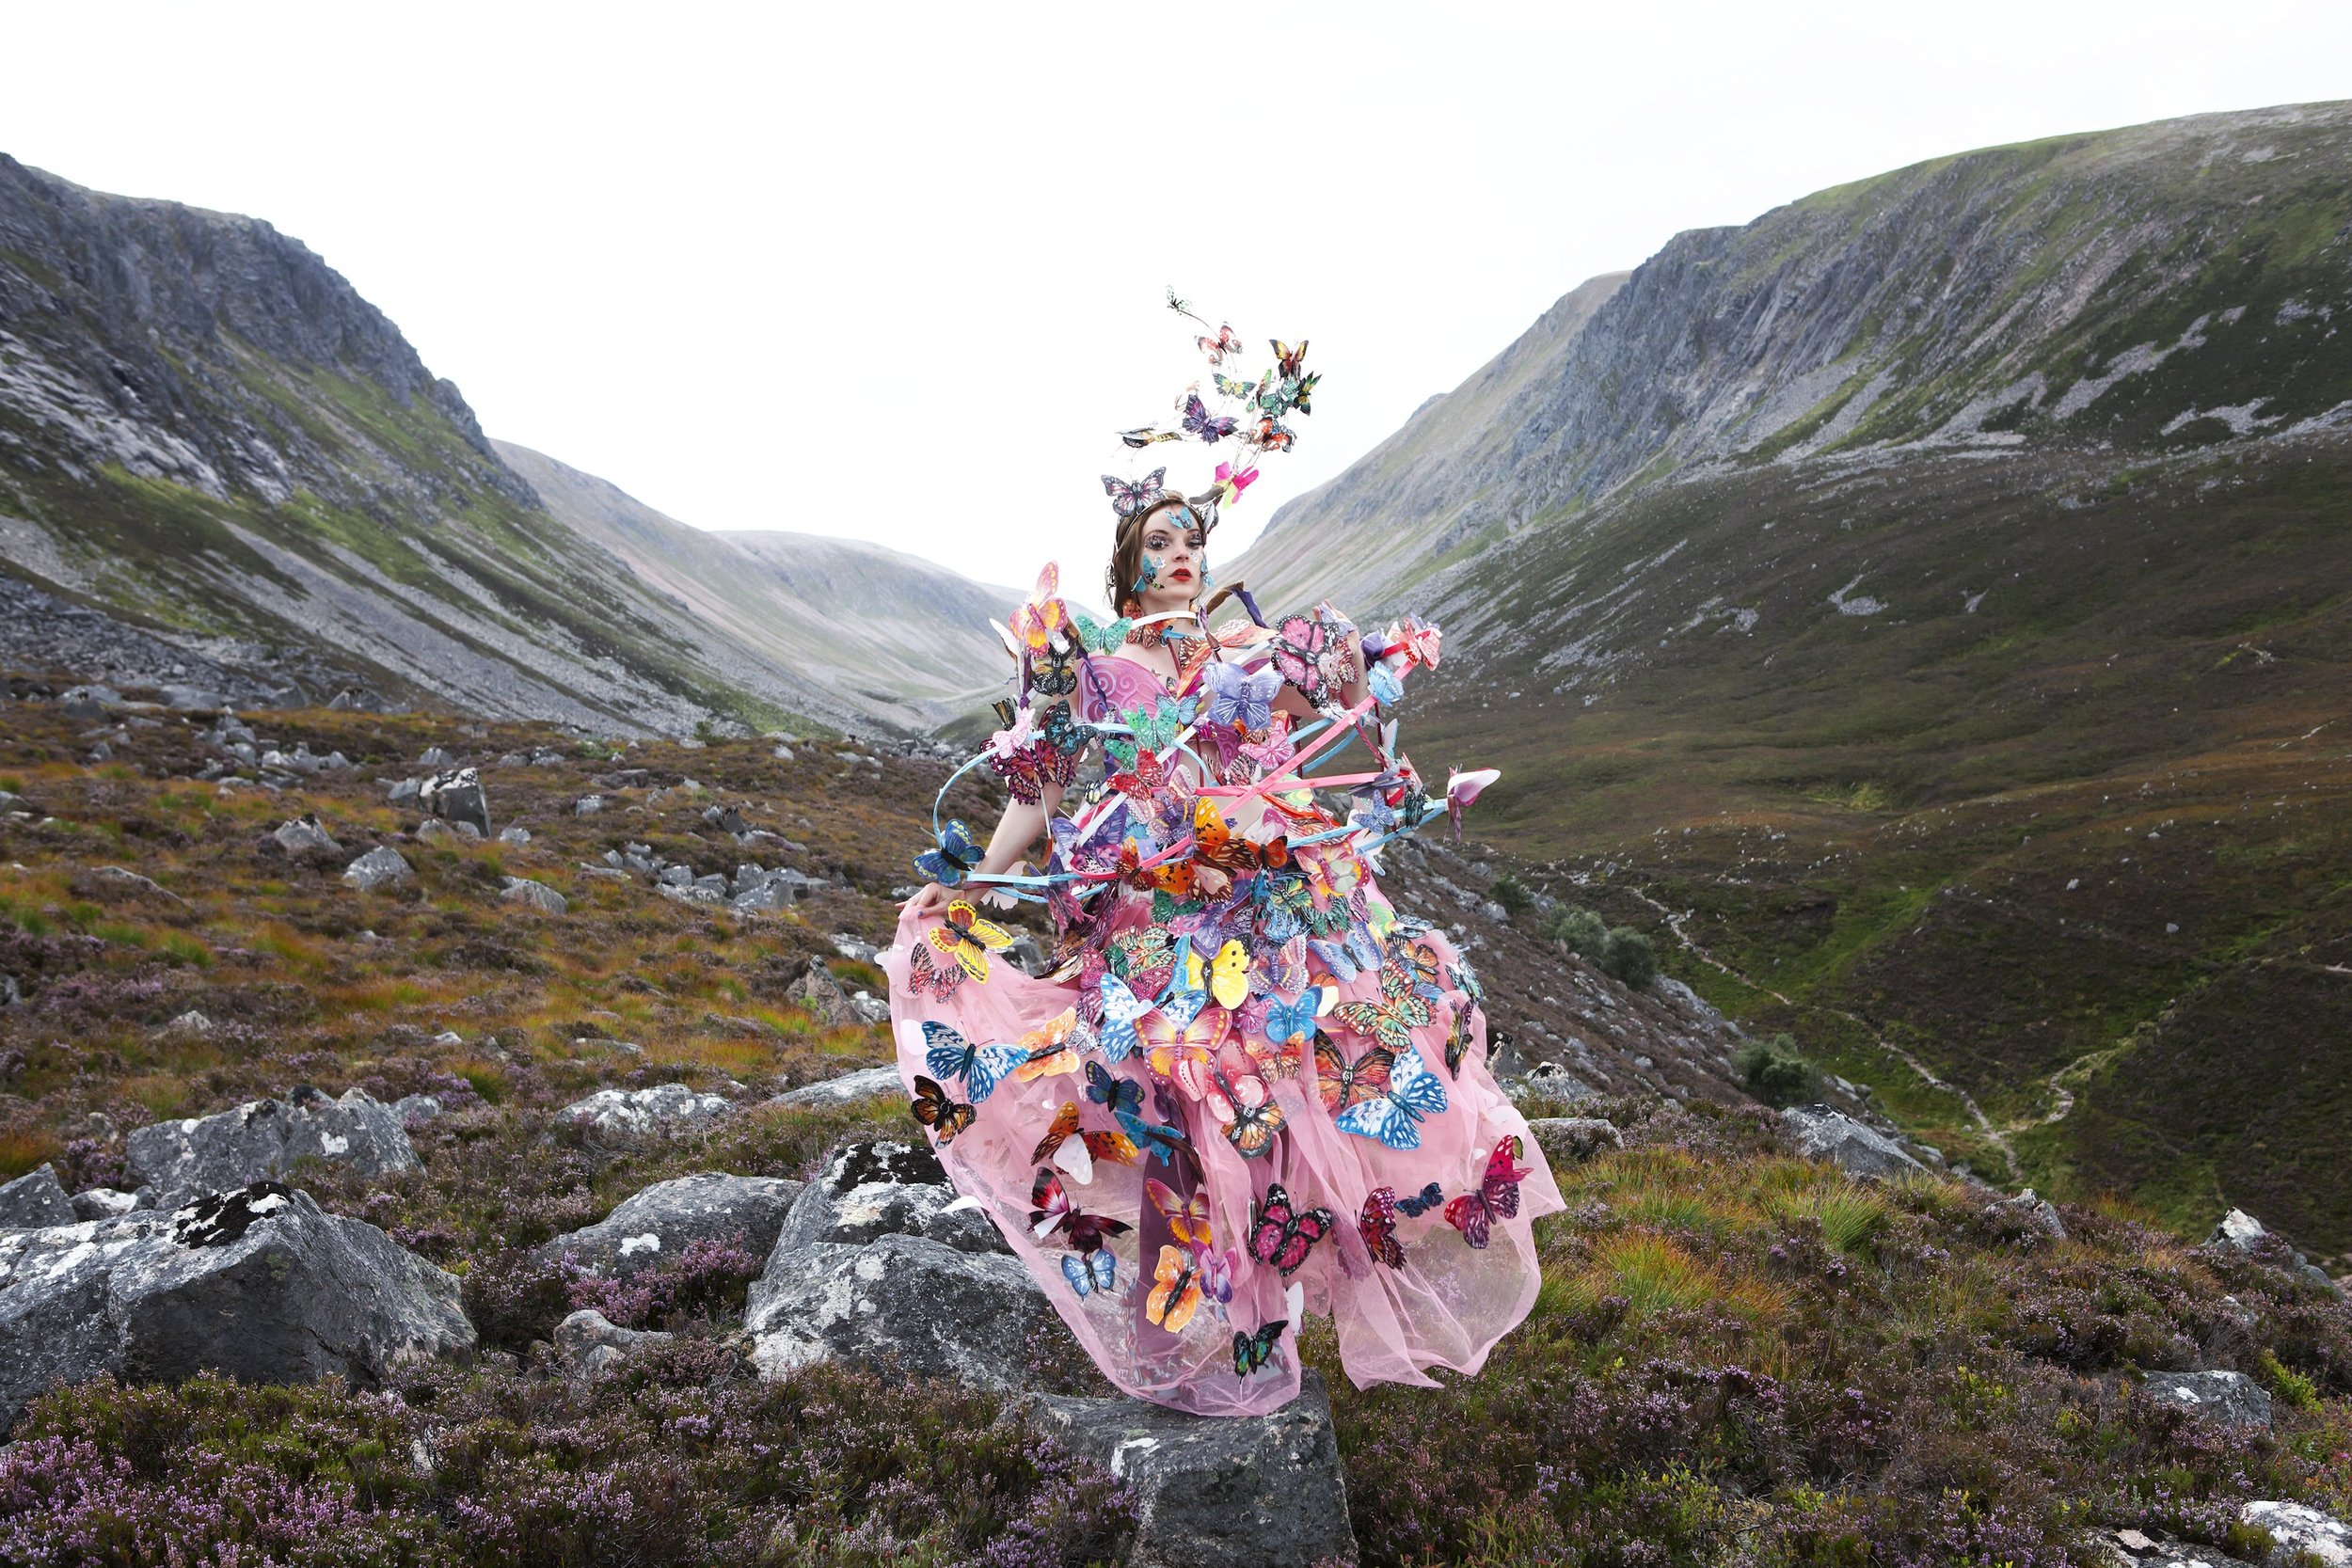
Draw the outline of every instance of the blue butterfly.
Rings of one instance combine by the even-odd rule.
[[[1156,1007],[1179,1031],[1190,1024],[1207,1004],[1208,994],[1205,984],[1197,973],[1200,961],[1194,957],[1191,934],[1177,936],[1174,946],[1174,962],[1168,986],[1156,1002]]]
[[[1390,1148],[1404,1150],[1419,1148],[1422,1140],[1417,1125],[1425,1117],[1444,1113],[1449,1102],[1444,1085],[1410,1045],[1396,1053],[1383,1092],[1347,1106],[1334,1117],[1334,1124],[1342,1131],[1379,1142]]]
[[[950,1026],[926,1020],[922,1025],[928,1045],[925,1060],[931,1075],[940,1080],[961,1078],[972,1104],[983,1103],[1001,1081],[1028,1060],[1028,1052],[1021,1046],[1007,1044],[975,1046]]]
[[[1098,1028],[1098,1038],[1106,1058],[1113,1063],[1123,1061],[1140,1046],[1136,1022],[1154,1009],[1155,1002],[1137,997],[1122,979],[1105,972],[1100,985],[1104,1014]]]
[[[1282,677],[1270,667],[1252,674],[1244,673],[1239,666],[1220,662],[1207,665],[1200,677],[1211,697],[1203,721],[1209,724],[1230,725],[1244,731],[1264,730],[1271,723],[1272,701],[1281,689]]]
[[[1252,880],[1259,908],[1257,919],[1260,934],[1269,942],[1280,944],[1305,928],[1305,919],[1313,908],[1306,879],[1294,873],[1264,873]]]
[[[1127,1117],[1139,1114],[1142,1103],[1142,1089],[1136,1082],[1114,1077],[1100,1062],[1089,1062],[1086,1068],[1087,1092],[1090,1101],[1104,1106],[1123,1122]]]
[[[1402,681],[1382,663],[1375,660],[1367,670],[1367,684],[1374,698],[1383,706],[1392,705],[1401,701],[1403,694]]]
[[[928,879],[947,886],[959,885],[971,870],[977,866],[983,856],[983,848],[973,841],[965,825],[960,819],[949,822],[941,832],[939,848],[916,855],[914,864]]]
[[[1292,1039],[1311,1037],[1314,1032],[1324,995],[1321,988],[1310,987],[1303,990],[1295,1002],[1286,1003],[1278,998],[1270,1000],[1264,1019],[1264,1032],[1269,1044],[1279,1046]]]
[[[1075,1292],[1082,1298],[1094,1291],[1110,1292],[1116,1286],[1116,1258],[1107,1248],[1100,1248],[1088,1253],[1065,1255],[1061,1260],[1061,1270]]]
[[[1397,1210],[1409,1217],[1417,1217],[1443,1202],[1443,1192],[1439,1183],[1433,1181],[1425,1186],[1419,1195],[1408,1197],[1400,1197],[1395,1200]]]
[[[1355,978],[1359,973],[1376,971],[1381,965],[1383,957],[1380,947],[1368,929],[1360,925],[1351,924],[1339,940],[1310,939],[1309,945],[1323,960],[1336,977],[1343,981]]]

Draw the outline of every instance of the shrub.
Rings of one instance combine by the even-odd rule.
[[[1632,927],[1621,926],[1608,929],[1604,948],[1597,960],[1603,971],[1633,990],[1645,990],[1653,983],[1659,972],[1654,949],[1648,936]]]
[[[1571,952],[1597,962],[1607,945],[1608,930],[1604,921],[1595,912],[1581,906],[1562,904],[1554,911],[1546,929],[1546,935],[1551,940],[1565,944]]]
[[[1533,906],[1534,895],[1516,874],[1505,874],[1494,881],[1490,890],[1492,898],[1515,917]]]
[[[1736,1062],[1751,1095],[1778,1109],[1815,1099],[1818,1075],[1812,1065],[1799,1053],[1793,1037],[1783,1032],[1752,1043],[1739,1053]]]

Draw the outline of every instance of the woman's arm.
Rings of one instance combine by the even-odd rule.
[[[1028,802],[1015,799],[1009,802],[975,872],[991,875],[1001,874],[1025,858],[1059,805],[1064,791],[1060,785],[1046,782],[1041,784],[1040,801]],[[921,918],[943,917],[949,903],[961,894],[934,881],[926,885],[902,908]]]

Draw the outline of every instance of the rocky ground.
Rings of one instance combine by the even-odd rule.
[[[1483,972],[1497,1038],[1571,1204],[1538,1233],[1548,1276],[1534,1314],[1478,1377],[1430,1390],[1350,1387],[1327,1336],[1308,1335],[1309,1394],[1266,1421],[1194,1422],[1110,1396],[986,1223],[954,1204],[892,1085],[872,945],[887,940],[943,760],[812,739],[614,746],[544,728],[348,711],[230,713],[54,681],[13,683],[0,723],[0,1559],[58,1561],[511,1562],[2023,1562],[2340,1560],[2352,1491],[2352,1317],[2332,1284],[2241,1215],[2205,1246],[2183,1245],[2117,1207],[2050,1206],[1925,1167],[1860,1094],[1778,1116],[1745,1096],[1739,1033],[1671,978],[1634,990],[1542,936],[1552,910],[1506,910],[1503,867],[1442,839],[1396,856],[1388,885],[1402,905],[1450,926]],[[950,809],[981,819],[993,802],[967,784]]]

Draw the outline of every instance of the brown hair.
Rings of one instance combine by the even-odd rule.
[[[1183,508],[1192,520],[1189,527],[1201,528],[1200,521],[1183,496],[1171,493],[1151,506],[1120,520],[1117,528],[1114,549],[1104,577],[1107,598],[1116,614],[1126,614],[1130,604],[1136,602],[1136,593],[1133,586],[1141,569],[1144,538],[1151,517],[1172,507]],[[1205,570],[1205,545],[1201,563]]]

